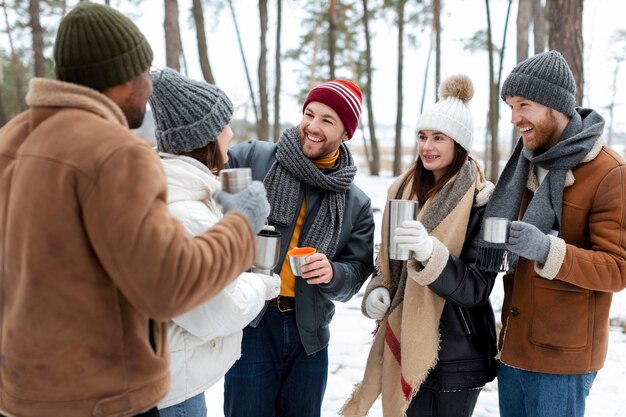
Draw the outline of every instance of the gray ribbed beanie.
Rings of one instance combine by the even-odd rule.
[[[501,97],[504,101],[507,96],[520,96],[554,109],[570,117],[576,113],[576,103],[575,99],[576,85],[573,75],[567,63],[561,54],[553,50],[538,54],[525,60],[517,65],[506,79],[501,89]]]
[[[233,114],[233,107],[232,103],[222,90],[215,86],[202,81],[196,81],[186,77],[171,69],[167,68],[159,72],[152,74],[153,84],[153,93],[149,100],[156,127],[155,133],[158,149],[164,152],[178,154],[201,148],[214,141],[224,128],[228,125]]]

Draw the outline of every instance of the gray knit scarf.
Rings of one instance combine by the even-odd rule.
[[[546,234],[552,229],[561,232],[561,218],[563,193],[566,176],[568,171],[578,165],[589,152],[604,128],[604,118],[591,109],[577,108],[578,112],[570,121],[556,145],[545,152],[536,152],[524,148],[520,137],[512,155],[502,173],[485,211],[484,217],[502,217],[517,221],[523,194],[526,186],[531,162],[549,171],[546,177],[535,193],[521,220],[534,225]],[[483,269],[498,272],[511,272],[517,262],[514,256],[506,250],[504,244],[494,244],[481,240],[477,264]]]
[[[297,203],[302,183],[325,191],[319,210],[310,229],[301,241],[303,246],[315,247],[317,251],[325,254],[329,259],[333,259],[336,251],[342,226],[343,215],[345,207],[345,193],[353,181],[357,170],[347,146],[342,143],[339,148],[339,157],[335,167],[328,169],[320,169],[308,158],[302,152],[297,126],[285,130],[277,144],[276,160],[265,177],[264,183],[271,208],[269,220],[277,224],[284,226],[295,223],[299,210]]]

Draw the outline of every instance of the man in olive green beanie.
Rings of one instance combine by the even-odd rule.
[[[157,154],[127,128],[140,126],[152,88],[149,72],[152,56],[150,45],[131,20],[107,6],[82,1],[61,20],[54,49],[58,80],[32,78],[26,100],[30,107],[0,129],[0,316],[0,415],[25,417],[158,416],[155,406],[170,388],[169,357],[166,338],[168,321],[188,311],[220,292],[236,277],[251,266],[254,255],[254,232],[241,204],[252,205],[266,218],[270,211],[263,187],[250,188],[230,197],[228,213],[206,233],[190,239],[181,224],[170,216],[166,200],[167,184]]]

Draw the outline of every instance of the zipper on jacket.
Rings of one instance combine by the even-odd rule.
[[[459,318],[460,321],[465,332],[467,336],[471,336],[472,334],[471,330],[467,321],[460,306],[457,306],[456,308]]]

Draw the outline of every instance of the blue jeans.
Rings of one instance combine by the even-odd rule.
[[[312,355],[307,355],[300,341],[294,311],[282,313],[275,308],[269,307],[257,327],[253,328],[249,326],[244,329],[241,357],[225,375],[224,413],[226,417],[320,417],[321,407],[326,386],[328,365],[328,353],[326,348]]]
[[[159,414],[160,417],[207,417],[207,410],[204,392],[201,393],[182,402],[166,408],[160,409]]]
[[[500,363],[497,372],[500,417],[583,417],[585,410],[585,400],[589,393],[597,372],[570,375],[552,374],[533,372],[517,369]]]

